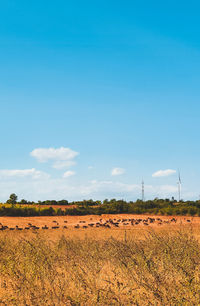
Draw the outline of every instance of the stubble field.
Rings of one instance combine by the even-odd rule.
[[[58,229],[62,229],[64,226],[69,229],[74,228],[74,226],[78,225],[82,228],[92,228],[103,227],[107,224],[112,228],[119,229],[132,228],[144,226],[149,226],[154,228],[168,225],[180,225],[191,224],[195,225],[200,224],[200,217],[174,216],[133,215],[131,214],[110,214],[98,216],[96,215],[78,216],[51,216],[29,217],[0,217],[0,229],[2,226],[6,226],[9,228],[16,228],[16,226],[24,229],[27,227],[31,228],[30,224],[34,225],[40,229],[46,225],[50,229],[56,225],[58,225]]]

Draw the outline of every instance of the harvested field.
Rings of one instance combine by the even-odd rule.
[[[149,226],[154,227],[168,225],[200,224],[200,217],[173,216],[159,216],[145,215],[117,214],[115,215],[103,215],[99,216],[95,215],[79,216],[57,216],[23,217],[0,217],[0,224],[10,227],[15,227],[16,225],[23,228],[31,224],[40,227],[46,225],[49,227],[59,224],[61,226],[73,227],[79,224],[80,228],[84,226],[95,227],[105,227],[106,224],[113,228],[130,228],[140,226],[138,227]]]
[[[48,208],[52,207],[54,209],[59,209],[59,208],[63,210],[68,209],[76,208],[78,206],[76,205],[41,205],[37,204],[39,205],[35,204],[33,205],[27,204],[23,204],[23,205],[18,204],[18,206],[22,207],[26,207],[33,208],[31,207],[40,208]]]
[[[25,238],[32,237],[37,233],[42,234],[47,239],[55,240],[63,235],[66,237],[84,239],[88,237],[96,240],[107,239],[111,237],[122,240],[126,237],[129,238],[134,237],[142,240],[148,232],[152,230],[159,232],[172,231],[176,229],[193,228],[197,239],[200,237],[199,231],[200,217],[149,216],[145,215],[128,215],[120,214],[118,215],[104,215],[98,216],[94,215],[82,216],[64,216],[32,217],[0,217],[0,232],[2,236],[6,234],[14,238],[27,237]]]

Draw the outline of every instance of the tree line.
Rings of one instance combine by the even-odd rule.
[[[6,202],[7,204],[16,205],[16,204],[23,205],[41,205],[56,206],[65,206],[69,205],[82,206],[82,205],[95,206],[102,204],[102,202],[97,200],[98,201],[91,200],[93,199],[88,200],[78,201],[68,202],[68,201],[64,199],[60,200],[49,200],[41,201],[39,200],[38,202],[30,201],[23,199],[22,199],[18,201],[18,196],[14,193],[12,193],[9,198]]]
[[[23,203],[17,201],[17,197],[15,194],[11,194],[10,197],[6,203],[0,206],[0,216],[38,216],[73,215],[88,215],[93,214],[97,215],[106,214],[119,214],[123,213],[130,214],[174,215],[188,215],[193,216],[195,215],[200,216],[200,201],[183,201],[177,202],[174,198],[170,199],[161,199],[155,198],[154,200],[142,201],[141,200],[133,201],[118,200],[114,199],[101,201],[86,200],[73,202],[69,202],[65,200],[57,201],[52,200],[34,202],[29,202]],[[55,205],[67,205],[70,207],[64,209],[51,207],[51,206]],[[67,203],[69,204],[57,204],[60,203]],[[26,206],[22,204],[31,204]],[[45,205],[49,205],[50,207],[45,207]],[[10,204],[12,205],[7,205],[5,204]]]

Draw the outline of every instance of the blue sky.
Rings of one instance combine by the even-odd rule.
[[[160,1],[94,1],[13,1],[5,0],[0,2],[0,117],[1,142],[0,159],[0,201],[6,200],[13,191],[20,197],[32,200],[65,198],[70,200],[87,199],[121,198],[132,200],[141,197],[141,179],[145,181],[145,198],[177,196],[177,173],[166,171],[180,169],[182,181],[182,198],[198,199],[200,192],[199,136],[200,124],[199,84],[200,80],[200,29],[199,14],[200,4],[196,1],[168,1],[164,4]],[[45,161],[41,162],[38,153],[47,155]],[[159,170],[165,171],[156,176],[151,176]],[[37,158],[30,152],[36,152]],[[33,151],[40,148],[44,151]],[[72,155],[69,159],[69,151]]]

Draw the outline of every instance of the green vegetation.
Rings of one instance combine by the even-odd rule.
[[[13,193],[14,194],[11,194],[9,199],[7,201],[8,204],[12,204],[13,207],[17,202],[17,198],[18,199],[17,195]]]
[[[61,209],[54,209],[51,207],[47,208],[43,208],[41,209],[37,207],[22,207],[19,205],[12,206],[8,205],[5,205],[1,204],[0,207],[0,216],[14,216],[18,217],[33,216],[44,216],[61,215],[65,213],[60,210]]]
[[[38,234],[33,238],[22,238],[18,240],[5,235],[0,235],[0,245],[1,249],[0,258],[1,287],[0,298],[1,305],[64,305],[144,305],[199,305],[200,299],[200,244],[189,230],[159,234],[150,231],[146,239],[138,240],[133,236],[125,237],[123,241],[112,238],[98,241],[86,238],[82,240],[74,239],[68,239],[63,236],[52,243]]]
[[[138,214],[170,215],[179,215],[200,216],[200,201],[182,201],[178,203],[174,200],[166,199],[157,199],[156,199],[143,202],[144,201],[138,200],[135,202],[127,202],[123,200],[118,200],[114,199],[110,200],[104,200],[103,203],[100,201],[87,200],[69,203],[69,202],[65,200],[59,201],[49,201],[40,202],[36,203],[32,202],[25,206],[24,203],[22,205],[20,201],[17,205],[8,200],[7,203],[11,203],[11,205],[5,204],[0,205],[0,216],[35,216],[68,215],[84,215],[93,214],[97,215],[106,214],[119,214],[123,213]],[[66,201],[69,208],[62,209],[60,208],[52,208],[51,205],[60,205],[59,202],[66,203]],[[45,207],[46,204],[49,207]]]

